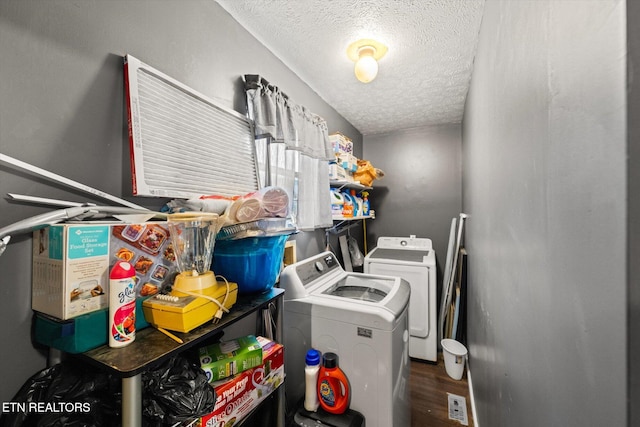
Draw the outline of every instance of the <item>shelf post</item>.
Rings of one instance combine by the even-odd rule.
[[[284,299],[282,296],[276,299],[276,330],[275,334],[276,342],[283,343],[283,327]],[[277,426],[280,427],[285,427],[285,401],[286,397],[285,392],[285,384],[283,384],[275,391],[278,393]]]
[[[122,378],[122,427],[140,427],[142,424],[142,383],[141,379],[142,373],[131,377]]]

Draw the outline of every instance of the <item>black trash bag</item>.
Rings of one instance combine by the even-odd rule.
[[[3,413],[0,419],[0,427],[36,426],[40,427],[85,426],[112,426],[120,423],[120,383],[107,374],[91,370],[82,364],[63,362],[37,373],[27,380],[11,401],[12,411]]]
[[[144,373],[142,378],[143,386],[143,418],[146,426],[167,426],[201,417],[213,411],[216,398],[214,389],[208,382],[206,375],[197,363],[182,356],[178,356],[170,359],[155,370]]]

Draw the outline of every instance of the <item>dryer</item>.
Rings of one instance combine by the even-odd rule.
[[[285,289],[283,313],[287,407],[295,410],[304,396],[305,382],[304,369],[306,352],[312,347],[322,352],[333,352],[338,355],[340,367],[348,377],[351,388],[351,401],[350,408],[364,415],[367,427],[405,427],[411,425],[408,341],[408,307],[411,289],[408,283],[401,278],[350,272],[345,272],[332,252],[325,252],[288,266],[281,272],[280,287]]]
[[[432,246],[432,241],[427,238],[419,238],[412,235],[408,237],[378,237],[376,248],[366,255],[364,261],[364,272],[370,274],[397,276],[406,280],[411,285],[411,297],[409,305],[409,357],[433,362],[437,362],[437,347],[438,343],[437,322],[436,256]]]

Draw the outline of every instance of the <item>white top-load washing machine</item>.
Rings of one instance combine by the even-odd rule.
[[[437,362],[437,345],[438,341],[437,324],[437,308],[436,259],[431,240],[427,238],[418,238],[413,235],[407,237],[378,237],[376,248],[366,255],[364,262],[364,272],[370,274],[397,276],[407,280],[411,287],[411,298],[409,306],[409,355],[413,358],[430,361]]]
[[[312,347],[323,353],[332,352],[337,354],[339,367],[344,371],[350,382],[351,394],[350,408],[364,414],[367,427],[405,427],[411,425],[409,376],[408,333],[408,305],[411,290],[409,284],[401,278],[345,272],[332,252],[325,252],[288,266],[281,272],[280,287],[285,289],[283,314],[287,405],[295,409],[305,394],[305,355]]]

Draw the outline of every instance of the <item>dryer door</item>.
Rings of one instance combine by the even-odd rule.
[[[429,286],[436,286],[429,283],[429,272],[427,266],[400,265],[378,262],[371,262],[368,269],[368,273],[371,274],[400,277],[405,280],[410,284],[411,290],[409,305],[409,333],[413,336],[423,338],[428,336],[429,330],[429,311],[431,308],[429,302]]]

